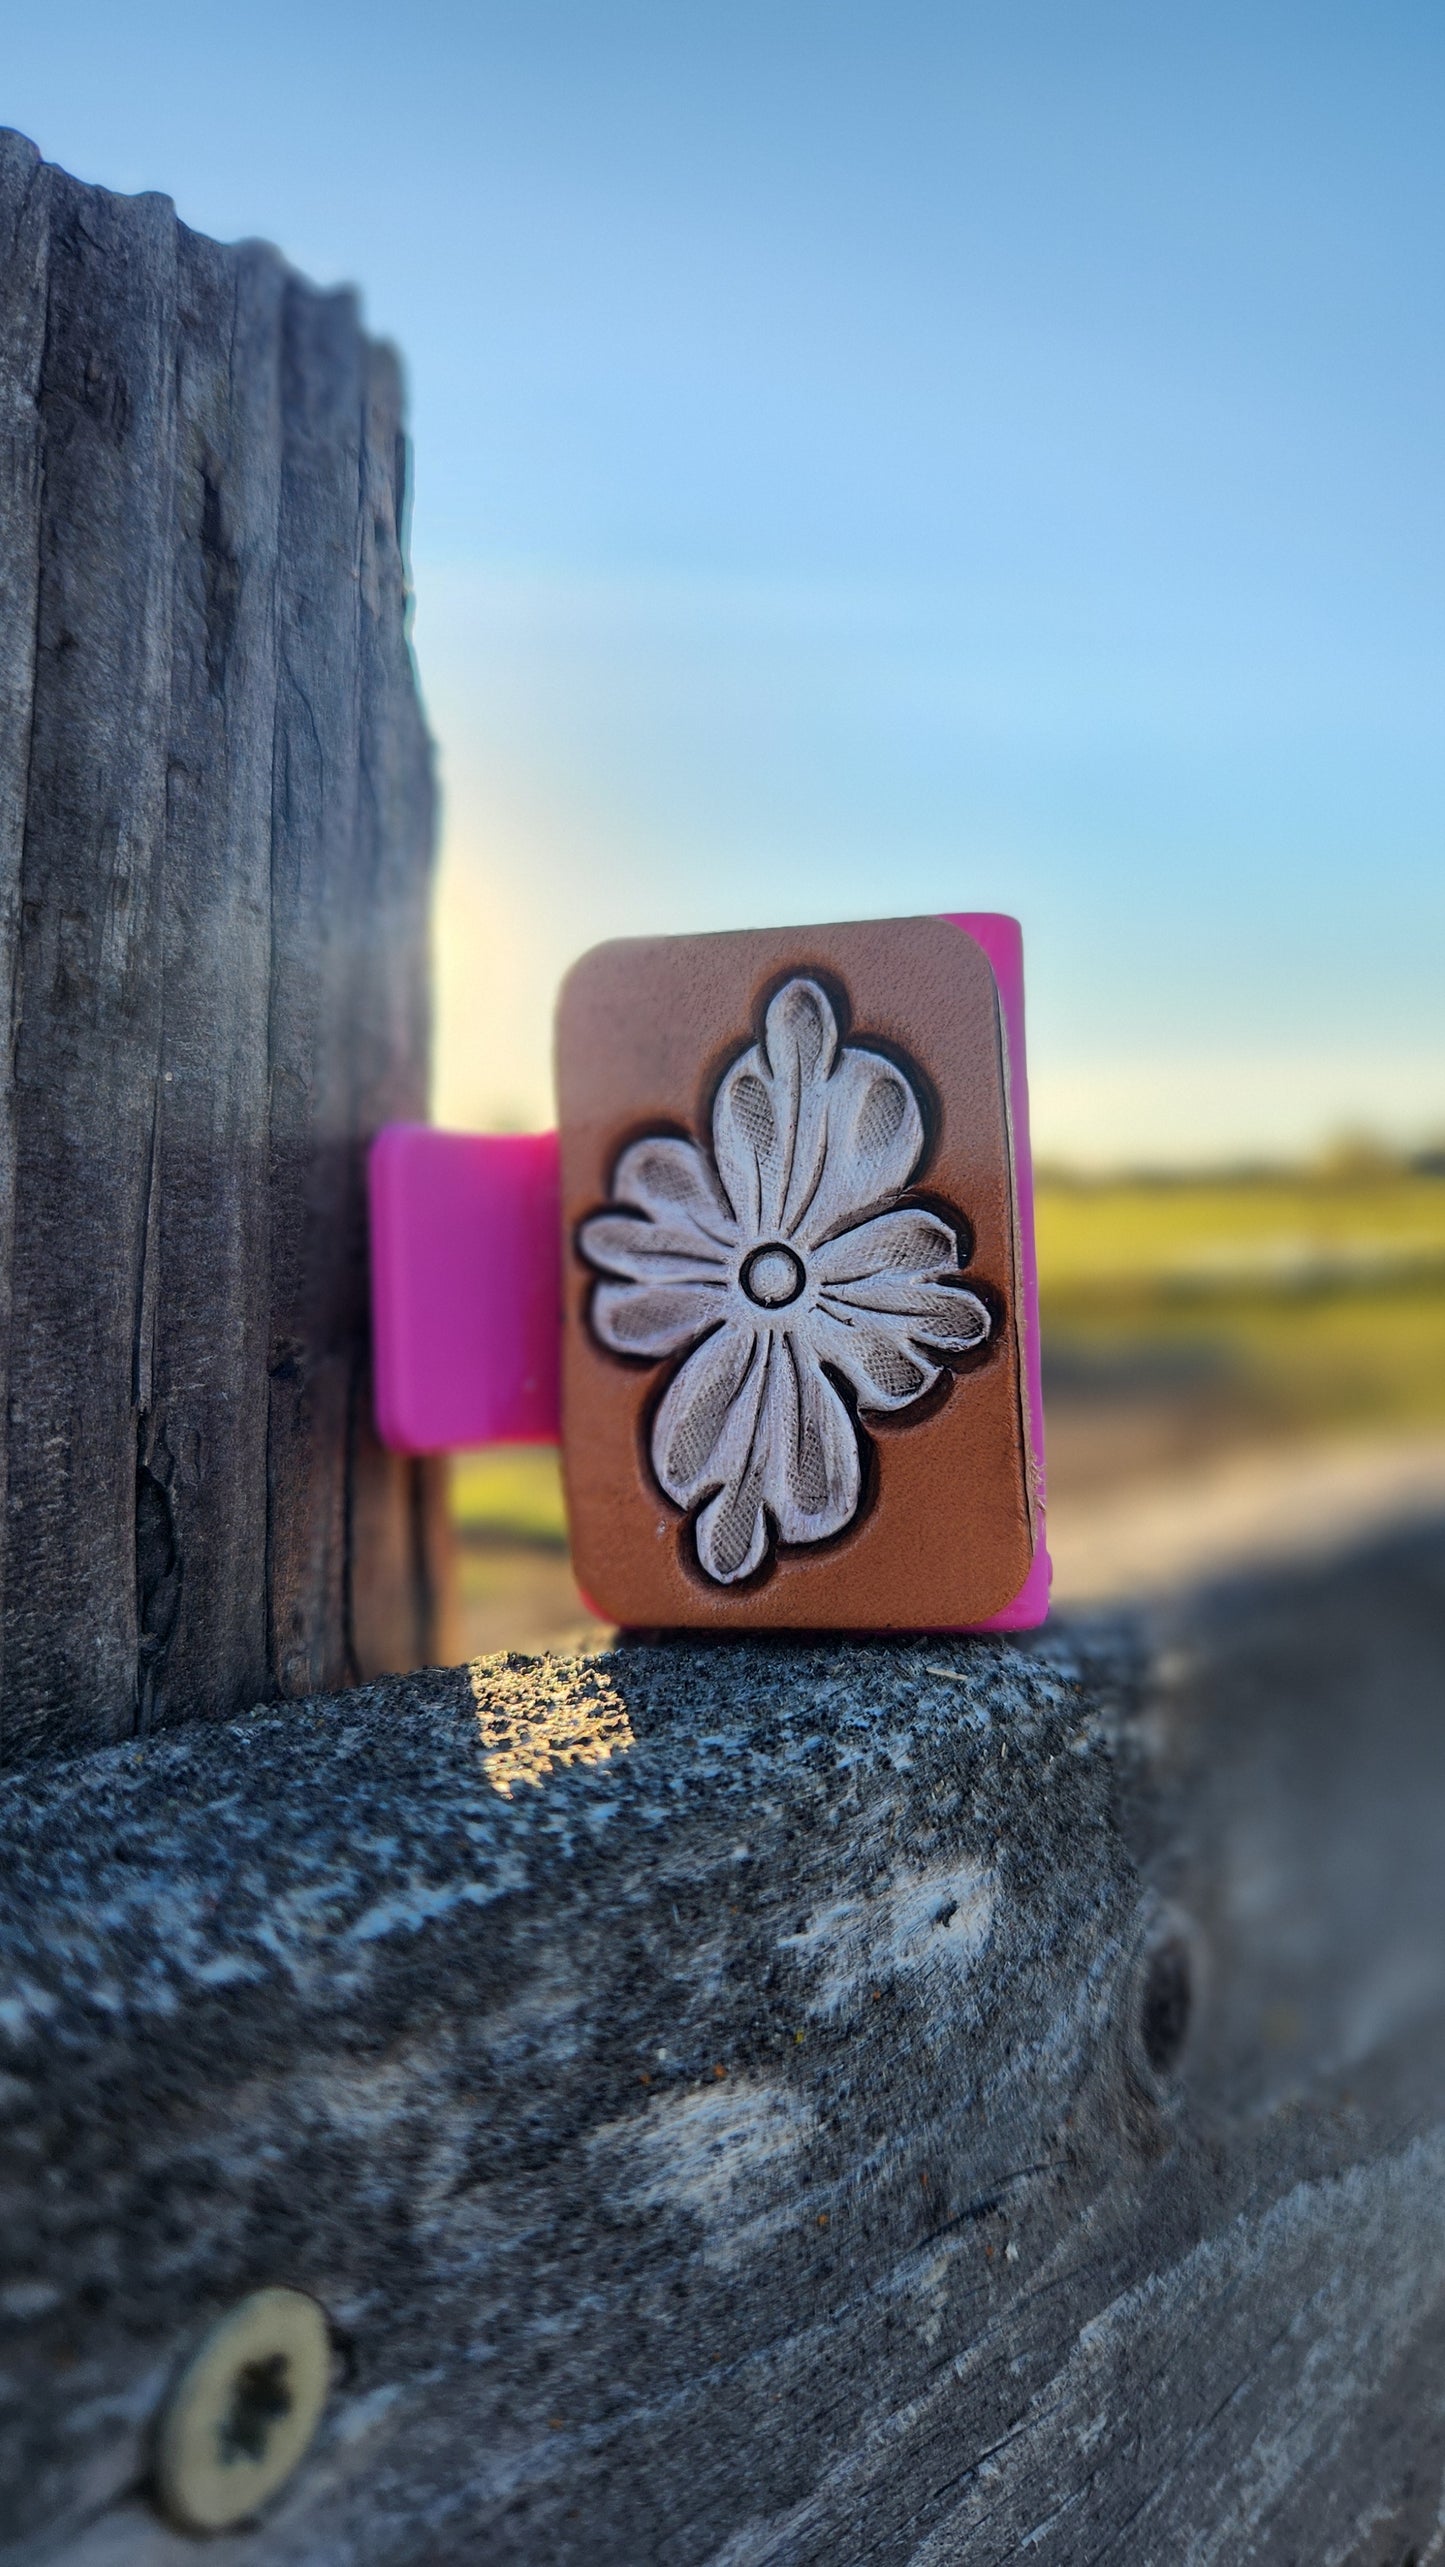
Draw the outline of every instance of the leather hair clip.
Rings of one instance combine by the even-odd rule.
[[[394,1448],[421,1453],[511,1441],[560,1441],[576,1578],[596,1612],[626,1625],[733,1629],[1019,1629],[1042,1622],[1047,1606],[1041,1403],[1019,927],[1002,915],[969,915],[615,942],[592,950],[570,972],[558,1000],[556,1136],[463,1136],[398,1124],[378,1136],[371,1163],[376,1391],[380,1432]]]

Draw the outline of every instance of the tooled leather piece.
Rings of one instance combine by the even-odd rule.
[[[942,919],[925,919],[614,942],[585,955],[564,984],[557,1025],[564,1257],[563,1444],[575,1574],[595,1606],[630,1627],[936,1629],[975,1623],[1004,1606],[1021,1587],[1033,1556],[1016,1316],[1015,1231],[998,997],[988,960],[968,936]],[[735,1589],[712,1584],[699,1569],[683,1515],[659,1491],[647,1454],[648,1422],[678,1360],[634,1366],[599,1346],[586,1321],[594,1275],[576,1251],[577,1224],[608,1201],[613,1169],[625,1143],[653,1130],[684,1131],[710,1150],[712,1096],[723,1070],[756,1035],[766,995],[795,971],[847,992],[849,1042],[892,1052],[921,1077],[930,1128],[924,1159],[903,1199],[932,1197],[966,1218],[974,1237],[964,1281],[982,1290],[995,1316],[990,1342],[915,1410],[861,1420],[872,1452],[869,1493],[859,1517],[831,1542],[781,1550],[759,1580]]]

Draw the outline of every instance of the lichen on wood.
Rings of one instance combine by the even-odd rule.
[[[256,2527],[218,2540],[215,2557],[257,2567],[643,2567],[986,2567],[1308,2558],[1312,2567],[1388,2567],[1436,2537],[1445,2478],[1445,1915],[1442,1911],[1441,1542],[1438,1530],[1195,1607],[1158,1635],[1120,1623],[1007,1641],[628,1644],[594,1660],[494,1660],[189,1729],[16,1775],[0,1788],[0,2254],[14,2346],[0,2456],[7,2557],[30,2567],[164,2567],[190,2553],[150,2508],[147,2441],[168,2381],[218,2314],[268,2284],[310,2292],[331,2315],[339,2377],[313,2453]]]

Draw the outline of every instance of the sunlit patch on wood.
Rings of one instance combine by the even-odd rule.
[[[602,1666],[552,1658],[531,1659],[519,1664],[507,1652],[497,1652],[471,1660],[467,1671],[477,1708],[486,1775],[495,1792],[510,1799],[518,1781],[540,1786],[548,1776],[571,1765],[600,1763],[634,1746],[634,1735],[625,1704]]]

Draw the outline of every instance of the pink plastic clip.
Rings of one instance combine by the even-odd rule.
[[[382,1441],[402,1452],[427,1453],[509,1442],[557,1442],[560,1438],[559,1375],[561,1316],[558,1157],[556,1134],[475,1137],[398,1123],[380,1133],[370,1155],[376,1413]]]
[[[1012,1133],[1021,1294],[1020,1332],[1029,1446],[1032,1461],[1037,1530],[1034,1558],[1023,1585],[1007,1606],[978,1627],[994,1631],[1037,1628],[1047,1617],[1052,1572],[1045,1537],[1044,1423],[1033,1180],[1025,1052],[1022,935],[1018,921],[1003,913],[947,913],[949,921],[974,939],[990,961],[999,993]]]

